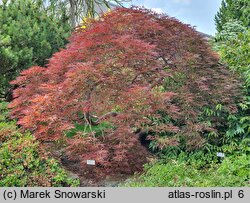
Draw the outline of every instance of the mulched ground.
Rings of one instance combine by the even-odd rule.
[[[64,169],[65,169],[69,176],[70,177],[74,178],[78,178],[80,181],[80,186],[83,187],[116,187],[127,179],[131,177],[132,175],[125,174],[121,174],[107,175],[104,177],[96,177],[94,176],[90,177],[88,172],[83,171],[79,162],[70,160],[65,154],[64,152],[64,148],[54,142],[45,142],[47,143],[43,143],[43,146],[49,154],[52,157],[59,161]],[[92,167],[96,167],[94,166],[89,166]],[[91,172],[91,167],[90,170]]]

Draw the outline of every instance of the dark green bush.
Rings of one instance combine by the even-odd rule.
[[[52,54],[64,46],[70,33],[70,26],[67,21],[69,21],[63,11],[52,11],[51,7],[44,8],[41,0],[34,1],[26,0],[18,0],[12,1],[8,0],[6,1],[0,1],[0,76],[0,97],[6,96],[9,85],[8,86],[9,81],[14,79],[18,75],[20,71],[28,68],[33,65],[39,65],[43,66],[48,62],[47,59],[51,57]]]

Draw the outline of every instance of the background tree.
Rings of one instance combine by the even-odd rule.
[[[250,45],[250,29],[242,25],[242,21],[229,21],[222,26],[222,31],[217,33],[215,39],[214,47],[218,52],[221,57],[221,62],[227,64],[229,69],[233,71],[238,73],[239,77],[243,84],[244,90],[244,99],[239,105],[241,110],[233,120],[234,124],[233,127],[227,132],[232,135],[241,134],[241,138],[245,138],[249,137],[250,131],[250,96],[250,51],[249,53]]]
[[[223,25],[228,22],[234,20],[241,21],[244,26],[249,27],[250,25],[250,1],[248,0],[223,0],[220,8],[215,17],[216,28],[219,33],[223,28]]]
[[[0,91],[1,97],[6,96],[9,87],[8,82],[16,77],[20,71],[28,68],[33,65],[39,65],[43,66],[47,64],[47,59],[55,52],[59,50],[59,48],[64,46],[71,31],[65,12],[62,10],[56,12],[52,12],[52,8],[43,6],[42,0],[35,1],[27,0],[17,0],[11,1],[5,0],[0,3],[0,68]]]
[[[216,16],[216,20],[217,32],[215,37],[214,48],[219,54],[221,58],[221,62],[227,65],[228,69],[229,69],[237,73],[239,78],[242,82],[243,90],[244,90],[243,99],[238,105],[240,107],[238,113],[234,116],[229,117],[230,123],[229,128],[226,133],[233,139],[230,139],[230,145],[243,146],[246,148],[249,146],[250,124],[250,56],[250,29],[249,25],[250,19],[250,1],[238,0],[230,1],[223,1],[220,10]],[[237,139],[235,139],[236,135]]]
[[[67,12],[70,18],[71,27],[73,28],[75,27],[82,22],[83,18],[86,17],[93,18],[100,15],[100,13],[106,12],[107,10],[111,8],[115,8],[117,6],[122,6],[123,3],[131,1],[132,0],[49,0],[45,1],[47,6],[49,4],[54,6],[55,7],[60,7],[63,5],[67,10]]]

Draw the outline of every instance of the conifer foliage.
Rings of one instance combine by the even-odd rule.
[[[237,110],[233,102],[239,94],[238,83],[226,68],[218,64],[218,58],[210,49],[207,43],[193,28],[165,15],[159,15],[143,8],[119,8],[107,14],[96,20],[89,20],[85,29],[79,29],[73,34],[67,47],[54,55],[50,60],[47,68],[36,66],[22,72],[20,76],[11,83],[20,86],[14,92],[15,99],[9,106],[12,110],[12,117],[18,119],[18,123],[26,129],[31,129],[38,140],[56,140],[64,137],[64,133],[73,128],[76,123],[91,127],[97,126],[105,122],[109,123],[112,127],[104,129],[101,136],[96,134],[94,130],[87,133],[78,133],[74,138],[67,138],[69,146],[67,152],[72,159],[80,160],[85,167],[87,159],[95,159],[99,168],[106,168],[107,173],[111,171],[111,165],[117,170],[121,169],[123,173],[130,173],[136,170],[140,170],[140,166],[146,162],[147,151],[141,144],[136,134],[143,133],[151,135],[147,138],[154,141],[158,140],[158,147],[175,146],[184,141],[188,149],[195,149],[202,146],[206,141],[206,132],[216,130],[216,126],[221,126],[221,121],[217,119],[211,127],[198,119],[204,107],[211,107],[219,103],[224,105],[227,110],[233,112]],[[160,137],[164,131],[164,137]]]
[[[9,100],[11,99],[9,83],[12,80],[23,70],[35,65],[43,66],[47,64],[47,59],[51,57],[53,53],[57,51],[66,44],[69,35],[71,31],[67,16],[64,10],[54,9],[52,11],[52,6],[43,7],[43,0],[4,0],[0,2],[0,97]]]

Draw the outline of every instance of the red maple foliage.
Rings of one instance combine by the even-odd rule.
[[[164,131],[171,133],[171,137],[163,142],[161,147],[168,145],[178,145],[178,134],[184,136],[189,147],[194,148],[201,147],[205,140],[202,136],[204,131],[210,130],[207,126],[199,122],[197,118],[203,107],[215,105],[221,103],[229,109],[235,109],[234,100],[239,94],[238,82],[232,74],[224,67],[218,64],[218,57],[209,47],[208,43],[193,28],[165,15],[160,15],[143,8],[119,8],[95,20],[91,20],[86,29],[77,29],[71,38],[67,48],[53,55],[46,68],[38,67],[33,67],[22,72],[20,76],[11,83],[20,86],[14,92],[15,99],[10,105],[13,118],[18,118],[18,123],[26,129],[31,129],[38,140],[55,140],[63,137],[64,132],[74,127],[74,123],[81,123],[85,125],[95,126],[104,121],[111,123],[115,128],[107,130],[105,137],[97,137],[92,133],[81,138],[70,139],[68,150],[73,157],[81,159],[84,164],[86,159],[93,158],[104,167],[109,168],[110,164],[119,165],[123,168],[128,168],[128,161],[135,157],[138,162],[145,162],[145,154],[135,152],[142,149],[134,132],[139,131],[160,133]],[[155,123],[153,118],[160,119],[167,115],[170,122]],[[135,149],[132,154],[131,149]]]

